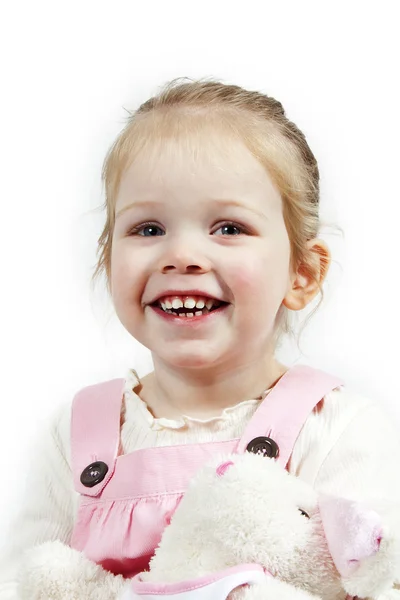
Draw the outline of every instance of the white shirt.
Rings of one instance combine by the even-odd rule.
[[[288,470],[308,482],[317,490],[354,499],[400,499],[400,483],[398,462],[400,454],[400,437],[391,421],[374,401],[340,387],[327,395],[308,418],[296,442]],[[71,470],[70,424],[71,406],[69,402],[56,411],[47,430],[42,435],[32,462],[24,505],[15,523],[11,524],[8,539],[3,542],[5,549],[0,557],[0,600],[17,600],[16,576],[22,551],[45,541],[58,540],[69,544],[80,497],[74,489]],[[138,449],[156,446],[226,440],[240,437],[259,404],[259,399],[248,400],[223,411],[220,416],[205,421],[184,416],[179,420],[155,419],[134,390],[138,382],[132,370],[126,379],[121,441],[124,454]]]

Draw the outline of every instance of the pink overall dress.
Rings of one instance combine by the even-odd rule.
[[[178,595],[182,598],[192,598],[184,588],[168,585],[155,588],[137,579],[137,574],[148,569],[150,560],[191,479],[203,465],[218,454],[241,453],[248,451],[274,458],[286,469],[296,440],[308,416],[325,395],[343,384],[335,377],[307,366],[298,365],[289,369],[260,404],[244,431],[242,438],[227,441],[140,449],[123,456],[120,451],[120,430],[124,380],[117,379],[85,388],[76,395],[73,402],[71,428],[72,465],[75,489],[81,495],[77,518],[70,545],[85,554],[89,559],[115,574],[121,574],[127,578],[134,578],[131,598],[145,597],[149,600],[152,595]],[[236,583],[244,577],[253,582],[262,575],[260,567],[244,565],[232,572],[221,574],[214,583],[224,581],[213,598],[226,598],[230,591],[246,582]],[[191,592],[199,587],[191,586]],[[208,597],[205,591],[202,598]]]

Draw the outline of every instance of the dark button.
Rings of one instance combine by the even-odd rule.
[[[275,441],[268,437],[257,437],[250,442],[247,447],[247,451],[255,454],[259,454],[265,457],[272,458],[277,458],[279,454],[279,447]]]
[[[104,480],[108,471],[108,466],[104,462],[98,461],[100,462],[95,462],[86,467],[82,473],[80,479],[81,483],[86,487],[92,487]]]

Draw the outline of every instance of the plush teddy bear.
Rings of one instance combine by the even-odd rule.
[[[273,460],[249,453],[221,458],[202,468],[192,482],[166,530],[151,562],[149,570],[130,580],[115,576],[89,561],[80,553],[57,542],[49,542],[27,552],[20,575],[19,595],[24,600],[134,600],[140,598],[206,599],[253,600],[342,600],[353,597],[387,600],[400,600],[400,592],[392,588],[400,578],[400,507],[384,505],[377,511],[352,501],[319,495],[311,486],[288,473]]]

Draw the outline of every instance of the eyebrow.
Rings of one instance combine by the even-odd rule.
[[[116,214],[115,218],[117,219],[117,218],[133,208],[139,207],[160,206],[162,205],[162,203],[157,201],[135,201],[137,202],[133,202],[117,211]]]
[[[232,199],[210,199],[209,202],[220,206],[227,207],[235,207],[243,209],[253,213],[264,218],[268,218],[266,214],[262,212],[252,208],[243,205],[240,201]],[[133,208],[151,207],[153,206],[158,207],[163,205],[164,203],[157,201],[147,201],[137,201],[133,202],[126,206],[120,209],[116,214],[115,219],[121,216]]]

